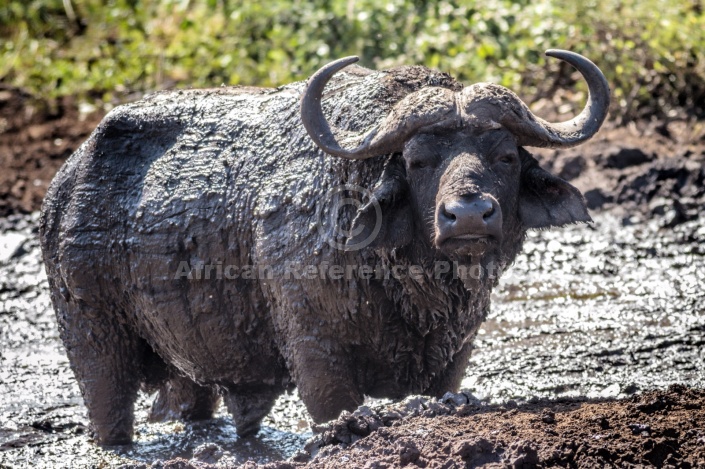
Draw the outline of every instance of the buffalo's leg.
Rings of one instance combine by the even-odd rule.
[[[350,374],[350,367],[346,365],[349,358],[343,353],[337,352],[331,348],[325,347],[310,342],[306,344],[300,343],[291,360],[293,374],[300,396],[313,420],[317,423],[322,423],[337,418],[343,410],[352,411],[363,403],[364,397],[356,385]]]
[[[323,337],[320,331],[335,330],[340,326],[325,322],[325,318],[316,314],[317,307],[309,307],[309,298],[315,298],[321,285],[317,283],[308,285],[311,295],[307,293],[307,288],[296,287],[276,292],[277,298],[286,299],[273,314],[275,330],[279,337],[289,339],[280,346],[290,375],[298,389],[299,394],[314,422],[321,423],[337,418],[343,410],[352,411],[364,402],[364,396],[354,374],[351,361],[355,360],[340,342],[340,337]]]
[[[140,383],[141,358],[146,347],[143,341],[136,336],[117,320],[116,316],[112,311],[91,307],[82,300],[68,301],[54,297],[61,337],[64,343],[71,367],[76,377],[83,396],[96,442],[101,445],[114,445],[127,444],[132,441],[134,414],[134,406]]]
[[[452,362],[448,364],[446,368],[435,377],[428,389],[424,390],[423,394],[437,397],[441,397],[447,392],[457,392],[464,375],[467,368],[472,349],[472,344],[469,340],[454,356]]]
[[[219,396],[215,388],[202,386],[187,377],[174,375],[160,386],[149,413],[149,420],[153,422],[172,420],[203,420],[211,418],[218,404]]]
[[[225,395],[224,399],[228,410],[231,414],[235,423],[238,436],[244,437],[256,434],[260,429],[262,420],[271,410],[277,397],[282,391],[269,388],[262,388],[255,390],[249,390],[245,392],[232,390]]]

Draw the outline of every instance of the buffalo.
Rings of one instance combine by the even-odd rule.
[[[569,148],[590,139],[602,125],[609,107],[609,87],[601,71],[587,59],[572,52],[551,50],[546,53],[574,66],[586,80],[590,94],[584,110],[570,121],[553,124],[536,117],[512,91],[487,82],[464,87],[449,75],[414,65],[377,72],[353,65],[355,57],[338,60],[323,67],[308,80],[272,89],[245,87],[164,91],[113,109],[55,176],[44,202],[40,226],[41,244],[60,333],[86,405],[96,441],[104,446],[131,442],[134,404],[139,389],[157,393],[149,418],[209,419],[222,396],[241,436],[254,434],[280,394],[296,387],[314,422],[326,421],[361,404],[365,396],[399,398],[414,393],[438,396],[458,388],[468,361],[474,337],[490,306],[490,294],[502,271],[520,251],[527,230],[591,221],[582,195],[575,187],[542,169],[525,147]]]

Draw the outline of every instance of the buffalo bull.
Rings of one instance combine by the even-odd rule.
[[[320,423],[360,404],[365,396],[400,398],[411,393],[440,395],[459,386],[476,332],[487,313],[496,276],[519,253],[526,230],[590,221],[582,195],[573,186],[543,170],[523,147],[570,147],[585,141],[598,131],[608,110],[609,88],[599,69],[590,60],[566,51],[547,52],[578,69],[587,82],[590,96],[583,111],[571,121],[555,124],[537,118],[513,92],[491,83],[464,87],[448,75],[418,66],[376,72],[352,65],[356,58],[341,59],[324,67],[307,81],[272,89],[239,87],[161,92],[113,110],[59,171],[47,194],[41,217],[41,243],[61,336],[87,407],[97,443],[120,444],[132,441],[133,405],[140,387],[157,393],[150,418],[209,418],[222,395],[241,435],[254,434],[278,395],[295,386],[313,419]]]

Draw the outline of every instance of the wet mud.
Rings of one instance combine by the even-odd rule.
[[[268,469],[291,467],[326,468],[341,467],[434,467],[441,468],[488,467],[502,468],[553,467],[703,467],[705,463],[705,429],[705,391],[674,385],[663,391],[652,391],[620,401],[602,399],[589,401],[583,398],[531,402],[519,405],[513,402],[503,405],[483,405],[473,401],[467,402],[462,395],[450,395],[439,402],[414,397],[398,404],[375,410],[361,408],[353,414],[341,417],[308,443],[307,448],[316,457],[307,463],[278,463],[267,465]],[[176,460],[166,467],[205,467],[189,462]]]
[[[596,399],[619,398],[677,383],[705,388],[705,221],[702,216],[666,229],[661,218],[632,224],[626,215],[604,212],[596,215],[593,227],[578,226],[531,234],[517,263],[506,273],[494,298],[493,311],[480,332],[462,388],[475,398],[488,403],[522,402],[537,398],[584,397]],[[257,437],[238,440],[232,423],[222,408],[216,419],[202,423],[147,424],[148,395],[138,401],[136,442],[128,447],[105,450],[93,445],[87,432],[87,419],[80,395],[59,340],[36,239],[36,215],[3,218],[0,241],[0,330],[2,345],[0,381],[0,462],[9,467],[65,465],[147,464],[176,457],[192,458],[195,452],[204,460],[235,464],[250,460],[262,463],[292,457],[311,435],[304,407],[293,395],[280,399]]]
[[[20,90],[0,84],[0,217],[15,213],[29,213],[38,210],[53,176],[66,159],[89,135],[97,125],[105,113],[101,110],[85,104],[79,105],[74,98],[68,97],[52,101],[38,99]]]
[[[223,467],[288,460],[290,465],[393,467],[406,464],[434,467],[447,460],[462,464],[589,464],[700,465],[705,439],[702,409],[705,378],[705,144],[703,126],[697,122],[680,125],[647,123],[638,128],[610,128],[581,150],[541,153],[542,163],[583,190],[593,210],[594,224],[530,233],[523,252],[504,276],[494,295],[491,314],[480,330],[462,388],[468,395],[442,404],[417,401],[413,410],[380,424],[370,424],[388,402],[368,402],[367,427],[357,419],[351,434],[350,419],[320,428],[317,436],[311,431],[305,409],[294,393],[280,398],[256,438],[240,439],[224,408],[215,418],[207,422],[148,424],[147,412],[152,396],[142,395],[136,407],[136,443],[126,447],[98,448],[90,439],[85,408],[57,333],[36,235],[38,214],[35,197],[23,204],[10,193],[3,194],[6,209],[0,221],[0,396],[0,467],[204,467],[208,462]]]

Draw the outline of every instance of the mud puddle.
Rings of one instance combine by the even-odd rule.
[[[517,263],[506,273],[496,294],[492,311],[480,334],[462,387],[480,399],[496,403],[538,397],[621,397],[652,388],[664,389],[675,382],[705,388],[705,216],[665,229],[658,219],[635,222],[634,217],[613,213],[600,213],[592,227],[578,226],[531,234]],[[0,218],[0,396],[0,467],[105,467],[128,463],[148,463],[180,456],[189,459],[196,453],[200,461],[236,464],[251,459],[261,463],[291,457],[311,435],[304,408],[294,394],[281,397],[257,438],[240,440],[223,409],[214,420],[190,425],[184,423],[148,424],[145,419],[151,397],[142,395],[137,405],[137,437],[134,445],[114,450],[99,449],[88,440],[86,411],[62,348],[50,304],[36,234],[37,215]]]
[[[697,388],[705,386],[705,236],[703,217],[671,228],[662,228],[660,218],[632,225],[629,217],[605,213],[597,216],[593,227],[573,226],[561,230],[530,233],[524,252],[503,278],[494,299],[492,312],[480,332],[463,387],[481,398],[496,402],[533,396],[549,398],[579,396],[594,398],[616,398],[655,388],[663,388],[673,383],[686,383]]]

